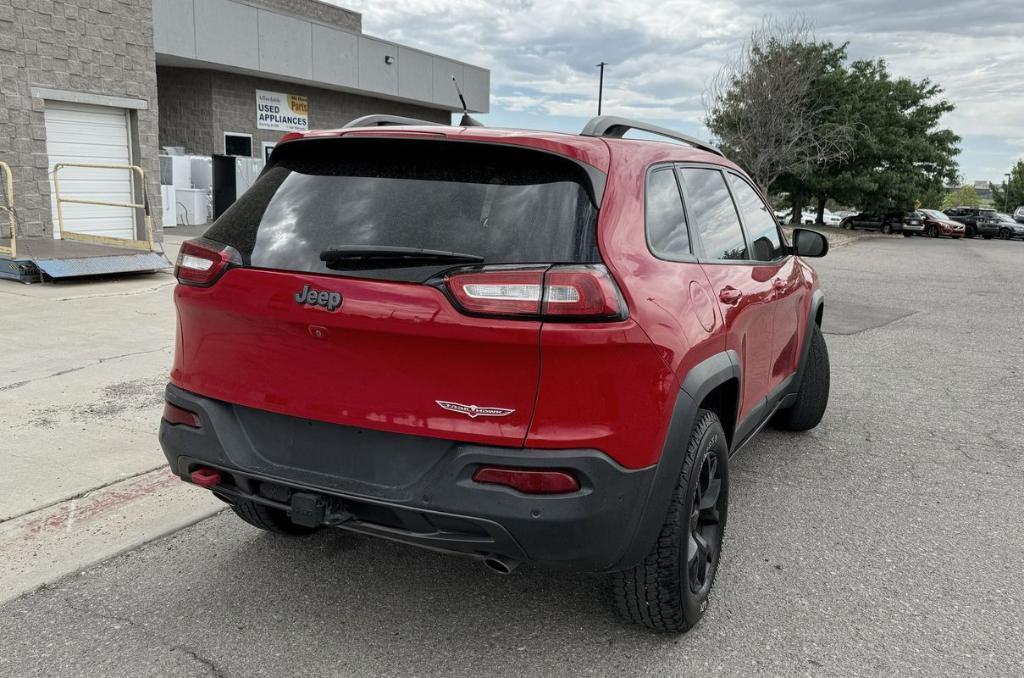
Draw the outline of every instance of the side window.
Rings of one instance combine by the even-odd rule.
[[[786,255],[774,217],[755,190],[744,180],[734,174],[728,174],[736,200],[739,206],[752,248],[752,259],[759,261],[773,261]]]
[[[652,251],[656,256],[667,259],[675,259],[691,254],[685,214],[673,169],[667,167],[653,172],[649,175],[646,190],[646,211],[645,218],[648,242]]]
[[[713,169],[685,168],[681,171],[688,205],[707,258],[715,260],[747,260],[748,256],[745,242],[738,216],[721,172]]]

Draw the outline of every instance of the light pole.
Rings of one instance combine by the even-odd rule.
[[[1004,181],[1004,211],[1008,213],[1009,211],[1009,182],[1011,177],[1010,173],[1004,173],[1004,177],[1006,177],[1006,181]]]
[[[599,91],[598,108],[597,112],[600,117],[602,109],[603,89],[603,79],[605,67],[608,63],[603,61],[596,66],[600,69],[599,84]]]

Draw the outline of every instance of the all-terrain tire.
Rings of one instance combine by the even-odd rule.
[[[815,325],[812,330],[809,352],[796,402],[788,408],[777,413],[771,422],[778,428],[791,431],[805,431],[816,427],[820,422],[827,407],[830,383],[830,366],[827,348],[823,335],[819,327]]]
[[[612,596],[618,612],[624,618],[658,632],[681,633],[693,627],[704,616],[718,566],[726,523],[728,502],[728,443],[717,414],[706,410],[699,410],[687,447],[683,464],[666,517],[657,540],[649,554],[635,568],[613,573],[611,577]],[[720,477],[714,509],[717,543],[714,554],[705,560],[707,564],[700,581],[692,577],[688,560],[692,539],[694,498],[707,496],[697,488],[712,474],[706,471],[705,458],[709,465],[713,459]],[[698,590],[693,590],[692,583],[700,584]]]
[[[294,536],[303,536],[311,534],[319,529],[302,526],[293,523],[285,511],[246,500],[234,500],[231,506],[234,512],[244,521],[260,529],[279,534]]]

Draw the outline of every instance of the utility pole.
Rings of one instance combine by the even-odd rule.
[[[596,66],[600,69],[599,86],[599,91],[598,108],[597,112],[600,117],[602,109],[603,89],[603,79],[605,67],[608,63],[603,61]]]
[[[1011,174],[1005,172],[1006,181],[1004,181],[1004,211],[1008,213],[1009,211],[1009,183],[1011,178]]]

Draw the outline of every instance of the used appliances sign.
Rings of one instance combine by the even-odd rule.
[[[308,131],[308,106],[307,97],[266,91],[256,90],[257,114],[257,127],[261,129],[287,131]]]

